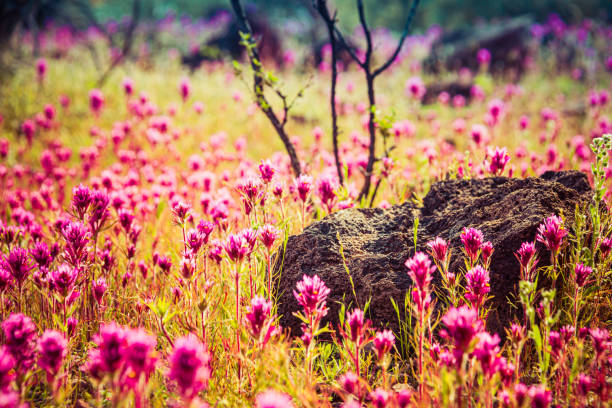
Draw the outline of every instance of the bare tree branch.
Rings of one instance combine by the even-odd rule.
[[[413,0],[412,5],[407,18],[405,24],[403,31],[398,44],[394,52],[388,60],[384,64],[374,71],[373,75],[376,76],[388,69],[391,65],[396,59],[399,54],[408,35],[410,31],[411,24],[414,18],[420,0]]]
[[[366,54],[364,63],[369,67],[371,60],[372,50],[373,52],[371,33],[366,20],[365,15],[363,4],[363,0],[357,0],[357,5],[360,22],[366,39]]]
[[[288,114],[288,107],[285,96],[277,91],[283,102],[284,112],[284,117],[281,121],[274,111],[272,107],[268,102],[265,96],[264,91],[265,83],[261,60],[255,43],[254,42],[252,29],[241,4],[239,0],[231,0],[231,4],[236,16],[240,31],[246,35],[245,40],[247,43],[247,53],[253,73],[253,88],[256,98],[256,102],[259,107],[264,113],[274,128],[281,139],[289,156],[293,171],[296,177],[301,174],[301,165],[294,146],[287,134],[285,130]]]
[[[334,28],[334,32],[338,41],[342,47],[343,48],[347,51],[353,60],[362,68],[364,68],[364,63],[360,60],[355,51],[348,43],[339,29],[335,26]]]

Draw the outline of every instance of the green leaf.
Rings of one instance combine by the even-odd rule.
[[[178,311],[171,311],[173,312],[166,313],[161,321],[165,324],[169,322],[172,318],[178,314]]]
[[[415,252],[417,248],[418,236],[419,216],[415,217],[413,225],[413,236],[414,246]]]
[[[541,353],[542,345],[542,338],[540,330],[538,326],[534,325],[530,331],[531,337],[534,341],[536,343],[536,347],[539,353],[540,351]]]
[[[157,207],[156,212],[156,218],[159,219],[162,213],[166,207],[167,205],[166,201],[160,201]]]

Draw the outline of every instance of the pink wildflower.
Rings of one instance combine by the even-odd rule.
[[[199,392],[207,388],[211,373],[210,363],[211,357],[204,344],[197,338],[194,335],[190,334],[176,340],[170,358],[170,367],[169,378],[177,384],[180,392],[183,397],[189,400],[193,399]]]
[[[296,284],[297,290],[293,292],[295,297],[300,305],[304,308],[306,315],[319,314],[323,316],[327,313],[326,300],[330,291],[322,280],[316,275],[312,276],[304,275],[302,280]]]
[[[393,346],[395,342],[395,336],[391,330],[384,330],[376,333],[373,342],[374,347],[377,353],[378,360],[382,360],[386,354],[390,351]]]
[[[466,254],[470,260],[472,264],[477,260],[484,238],[482,233],[480,230],[473,228],[464,228],[462,233],[460,236],[462,244],[463,243]]]
[[[269,160],[264,161],[262,160],[258,168],[259,168],[260,176],[262,180],[265,184],[269,184],[272,180],[275,173],[275,169]]]
[[[290,396],[286,394],[271,389],[260,393],[256,396],[255,408],[294,408],[294,405]]]
[[[259,238],[266,248],[270,250],[274,244],[280,232],[277,228],[272,225],[267,224],[262,227],[259,232]]]
[[[149,376],[154,372],[158,357],[156,350],[157,341],[155,337],[147,333],[142,329],[132,329],[127,331],[127,336],[126,345],[124,351],[125,360],[127,367],[131,369],[136,376],[143,374]]]
[[[36,68],[38,79],[41,82],[45,79],[48,65],[46,59],[42,58],[39,58],[36,62]]]
[[[521,267],[522,275],[521,274],[522,279],[528,278],[524,275],[526,275],[530,270],[537,262],[535,258],[536,251],[535,244],[531,242],[523,242],[518,250],[517,250],[515,255]]]
[[[98,346],[100,360],[103,371],[107,373],[116,373],[123,363],[124,348],[126,344],[127,333],[125,329],[115,323],[109,323],[101,326],[98,334],[96,337],[96,342]]]
[[[580,263],[575,264],[574,272],[574,276],[576,284],[579,287],[584,287],[587,282],[587,280],[589,276],[593,271],[593,269]]]
[[[426,93],[426,89],[424,83],[420,77],[415,76],[410,78],[406,82],[405,87],[405,91],[407,95],[415,99],[420,101]]]
[[[430,248],[432,257],[439,263],[444,264],[446,260],[448,252],[448,244],[443,238],[437,237],[433,240],[428,242],[427,245]]]
[[[532,408],[548,408],[552,400],[552,395],[551,391],[547,390],[543,385],[534,385],[529,388],[528,394],[531,399],[531,404]]]
[[[347,315],[346,321],[348,326],[350,330],[349,337],[351,341],[355,342],[359,342],[363,334],[363,330],[365,325],[364,314],[362,310],[358,309],[355,309]]]
[[[29,119],[27,119],[22,123],[21,128],[21,130],[24,135],[29,143],[31,143],[33,139],[34,135],[36,131],[36,126],[35,122]]]
[[[8,388],[11,382],[15,376],[12,371],[16,365],[16,361],[12,356],[7,347],[3,345],[0,345],[0,392]]]
[[[106,292],[108,288],[108,286],[104,277],[99,277],[92,285],[92,291],[94,298],[98,304],[101,304],[102,302],[103,297]]]
[[[73,195],[72,200],[72,209],[79,219],[83,220],[84,216],[88,209],[91,203],[91,193],[90,189],[82,184],[77,185],[79,186],[74,187],[72,191]]]
[[[432,266],[430,259],[424,252],[417,252],[414,256],[406,261],[405,266],[409,269],[408,274],[417,288],[421,291],[427,291],[432,278],[432,275],[435,270],[435,266]]]
[[[467,306],[462,306],[458,308],[450,308],[444,316],[442,320],[446,327],[445,331],[442,333],[453,342],[455,350],[455,356],[459,365],[461,357],[469,348],[472,341],[475,337],[482,329],[482,323],[476,310]]]
[[[133,79],[125,77],[122,83],[122,84],[124,91],[127,96],[131,96],[133,94],[134,90],[134,85],[132,80]]]
[[[465,276],[467,283],[465,297],[477,309],[483,304],[486,297],[490,290],[489,285],[489,273],[486,269],[479,265],[469,269]]]
[[[93,89],[90,93],[89,95],[90,101],[90,108],[95,115],[99,115],[103,107],[105,101],[104,96],[101,91],[97,89]]]
[[[378,388],[374,390],[374,391],[370,393],[370,397],[373,407],[378,408],[383,408],[387,407],[387,405],[390,399],[391,395],[389,392],[382,388]]]
[[[487,241],[482,244],[481,249],[481,254],[483,262],[487,266],[494,251],[493,244],[489,241]]]
[[[13,247],[4,259],[0,258],[0,267],[4,267],[12,276],[18,285],[22,285],[29,276],[34,266],[31,261],[29,256],[27,250],[19,247]]]
[[[339,378],[339,382],[345,392],[352,395],[356,395],[358,393],[359,385],[359,378],[354,372],[348,371],[343,375]]]
[[[251,301],[250,307],[247,309],[246,317],[249,324],[249,329],[252,335],[257,338],[261,333],[261,332],[271,315],[272,303],[261,296],[255,296]]]
[[[295,181],[295,187],[298,193],[298,195],[301,201],[304,202],[307,200],[308,195],[311,191],[313,179],[307,175],[300,175]]]
[[[180,81],[179,86],[179,92],[184,103],[189,97],[191,92],[191,86],[188,78],[184,78]]]
[[[479,146],[484,143],[488,142],[489,136],[489,134],[487,129],[484,125],[478,124],[476,124],[472,126],[470,134],[475,144]]]
[[[331,212],[334,206],[335,201],[337,197],[335,191],[337,187],[336,183],[334,179],[330,177],[323,177],[318,180],[317,187],[317,192],[321,201],[327,208],[328,212]]]
[[[249,245],[245,237],[241,234],[230,234],[225,241],[224,246],[225,251],[229,257],[232,262],[241,262],[245,257],[249,251]]]
[[[501,363],[499,354],[500,352],[499,344],[500,338],[496,333],[492,336],[486,332],[482,332],[478,334],[478,342],[473,352],[473,354],[480,363],[485,374],[490,378],[501,368]]]
[[[489,50],[485,48],[481,48],[477,53],[477,58],[478,62],[482,65],[487,64],[490,62],[491,58],[491,54]]]
[[[191,206],[183,201],[177,201],[172,206],[172,213],[174,217],[174,220],[177,225],[184,225],[184,224],[191,213]]]
[[[610,237],[606,237],[601,240],[599,244],[599,251],[600,249],[602,259],[606,259],[612,249],[612,238]]]
[[[2,328],[4,335],[6,347],[18,364],[25,368],[30,368],[34,356],[37,332],[36,327],[30,318],[20,313],[12,313],[2,324]]]
[[[38,363],[41,368],[46,371],[50,377],[55,377],[58,373],[60,369],[67,352],[67,342],[63,334],[53,330],[46,330],[39,339],[38,344],[38,350],[39,354]]]
[[[567,236],[568,232],[565,230],[562,219],[555,215],[551,215],[538,227],[537,238],[536,236],[537,241],[542,242],[555,256],[563,244],[563,239]]]
[[[503,174],[505,166],[509,162],[510,158],[505,147],[503,148],[496,147],[494,150],[489,149],[488,155],[490,156],[489,171],[494,175],[499,175]]]
[[[58,291],[64,298],[68,295],[72,289],[75,282],[78,276],[78,270],[71,266],[67,264],[61,264],[56,268],[52,271],[51,276],[53,285],[56,291]]]

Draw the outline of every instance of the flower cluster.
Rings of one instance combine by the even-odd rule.
[[[263,408],[310,406],[376,407],[467,406],[500,407],[609,406],[612,372],[610,329],[606,294],[610,293],[610,213],[612,105],[607,85],[612,64],[609,26],[592,19],[568,25],[556,14],[532,26],[533,47],[509,64],[500,64],[505,54],[490,44],[465,55],[450,84],[422,68],[421,60],[445,33],[438,26],[405,38],[403,50],[386,47],[394,41],[388,29],[354,33],[365,43],[382,44],[370,57],[392,56],[370,99],[359,91],[359,72],[368,52],[355,47],[348,61],[339,54],[336,67],[332,67],[333,44],[322,45],[313,59],[305,49],[283,50],[284,38],[269,51],[267,35],[259,39],[260,60],[249,67],[265,69],[254,99],[244,93],[240,65],[230,65],[197,45],[232,22],[226,12],[198,20],[172,14],[134,26],[125,18],[82,29],[48,21],[36,30],[28,24],[6,41],[7,62],[15,44],[21,47],[15,75],[3,76],[0,114],[0,407],[51,406],[253,406]],[[574,189],[587,191],[585,179],[574,184],[562,173],[554,190],[559,200],[539,203],[554,214],[543,220],[536,233],[531,206],[511,208],[519,217],[522,242],[509,239],[504,226],[487,218],[501,208],[479,208],[473,215],[486,223],[441,217],[439,226],[427,215],[412,224],[413,231],[394,230],[386,248],[369,246],[369,222],[390,216],[412,217],[411,200],[431,210],[429,186],[445,178],[459,186],[532,183],[521,180],[570,169],[586,173],[595,193],[587,208],[573,206]],[[296,113],[268,68],[275,64],[291,85],[321,79],[334,68],[339,77],[333,102],[317,87],[298,94],[308,99],[308,114]],[[367,253],[385,250],[384,261],[400,274],[388,293],[377,293],[373,280],[388,279],[371,271]],[[93,56],[112,63],[96,89],[78,86],[97,82],[91,63],[73,64]],[[128,52],[108,44],[118,35],[134,45]],[[335,126],[328,128],[323,99],[334,106]],[[363,235],[344,241],[347,222]],[[547,85],[558,72],[564,73],[562,88]],[[271,143],[275,130],[281,130],[283,144]],[[462,196],[435,197],[461,204]],[[131,77],[120,78],[127,62]],[[446,231],[442,237],[429,236],[432,230]],[[272,128],[259,123],[274,116]],[[503,69],[519,74],[495,76]],[[265,101],[279,95],[281,105]],[[571,118],[577,105],[581,120]],[[569,45],[574,58],[564,59]],[[290,254],[297,241],[300,251]]]

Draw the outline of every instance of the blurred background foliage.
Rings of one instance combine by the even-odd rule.
[[[570,23],[580,21],[585,18],[595,18],[599,20],[610,21],[612,17],[612,1],[607,0],[442,0],[424,0],[415,22],[417,29],[424,29],[436,23],[447,29],[462,28],[480,20],[487,20],[529,14],[537,20],[543,20],[551,13],[558,13],[563,20]],[[132,2],[124,0],[1,0],[0,5],[0,35],[22,19],[25,24],[40,23],[50,18],[78,26],[86,25],[90,22],[83,12],[87,6],[99,21],[118,20],[131,13]],[[229,0],[142,0],[142,19],[160,19],[171,13],[181,16],[189,16],[195,19],[207,17],[216,10],[229,7]],[[299,23],[308,24],[314,17],[311,0],[247,0],[245,2],[278,23],[287,19]],[[391,29],[399,29],[404,21],[408,0],[366,0],[368,19],[373,27],[385,26]],[[337,8],[341,25],[346,29],[352,29],[358,24],[354,0],[330,0],[331,8]]]
[[[530,14],[537,20],[543,20],[551,13],[557,13],[567,23],[577,22],[587,18],[610,21],[612,17],[612,1],[608,0],[477,0],[423,0],[415,23],[418,28],[424,29],[435,23],[450,29],[465,27],[478,20],[486,20]],[[229,0],[145,0],[145,8],[151,18],[163,18],[169,11],[181,15],[187,15],[197,18],[204,17],[217,8],[229,6]],[[408,0],[366,0],[367,14],[374,27],[384,26],[393,29],[400,29],[405,18]],[[309,12],[312,0],[251,0],[244,3],[250,3],[260,11],[272,18],[283,19],[289,18],[306,21],[313,15]],[[130,13],[130,2],[123,0],[97,0],[92,3],[100,19],[115,19]],[[349,30],[358,24],[354,0],[330,0],[331,9],[336,8],[342,25]]]

